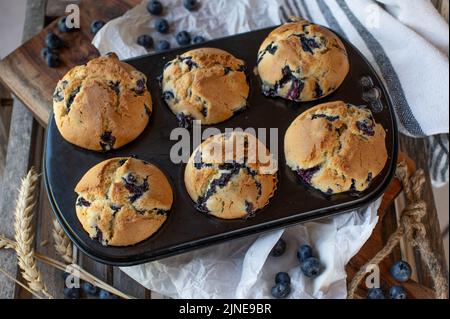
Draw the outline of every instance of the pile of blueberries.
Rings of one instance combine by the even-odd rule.
[[[119,297],[105,290],[99,288],[88,282],[83,282],[80,288],[69,288],[65,287],[63,292],[66,299],[77,299],[81,298],[82,293],[86,296],[98,297],[100,299],[119,299]],[[63,272],[62,275],[64,283],[69,274],[67,272]]]
[[[154,46],[156,52],[162,52],[170,49],[171,46],[169,41],[165,40],[158,41],[155,45],[153,38],[147,34],[143,34],[138,37],[137,43],[141,46],[147,49],[151,49]],[[198,44],[205,42],[205,38],[201,36],[196,36],[192,39],[190,33],[186,31],[181,31],[176,35],[176,39],[177,43],[181,46],[185,46],[191,44],[191,43]],[[161,16],[164,10],[163,6],[161,2],[156,0],[152,0],[148,2],[147,9],[150,14],[157,16]],[[170,31],[170,27],[169,23],[166,19],[162,18],[158,18],[155,22],[155,28],[159,33],[164,34],[168,34]],[[183,3],[185,8],[190,11],[196,11],[199,7],[199,2],[196,0],[184,0]]]
[[[41,51],[41,56],[49,67],[54,68],[58,67],[60,64],[60,59],[59,50],[66,46],[62,39],[53,32],[49,32],[44,39],[45,46]],[[156,52],[162,52],[170,49],[171,46],[169,41],[165,40],[158,41],[155,45],[153,38],[147,34],[143,34],[137,38],[137,43],[147,49],[150,49],[154,46]],[[205,42],[205,38],[199,35],[195,36],[192,40],[190,33],[186,31],[181,31],[176,36],[177,43],[181,46],[185,46],[191,44],[191,43],[198,44]],[[150,0],[147,5],[147,9],[149,13],[156,16],[160,16],[163,14],[164,8],[161,2],[156,0]],[[155,21],[155,29],[162,34],[168,34],[170,31],[170,26],[168,21],[164,18],[160,18]],[[66,21],[66,17],[62,17],[58,22],[58,29],[60,33],[67,33],[75,31],[77,29],[68,27]],[[199,0],[184,0],[183,3],[185,8],[190,11],[196,11],[200,6]],[[105,22],[100,20],[96,20],[91,23],[90,28],[91,33],[95,35],[105,24]]]
[[[313,279],[319,276],[323,272],[323,267],[319,259],[313,256],[313,252],[312,248],[308,245],[303,245],[298,248],[297,253],[297,258],[300,264],[300,268],[303,274],[307,277]],[[282,299],[288,297],[291,292],[291,279],[288,273],[284,272],[281,272],[275,275],[275,286],[272,287],[271,293],[274,298]],[[284,239],[280,239],[273,248],[271,252],[271,256],[276,257],[280,257],[285,253],[287,244]]]
[[[390,273],[393,279],[399,282],[406,282],[410,279],[412,274],[411,267],[407,262],[403,261],[399,261],[393,265],[390,269]],[[407,297],[406,293],[404,289],[401,285],[393,285],[389,290],[389,299],[406,299]],[[371,288],[368,291],[367,299],[386,299],[385,293],[382,288]]]
[[[49,67],[54,68],[60,66],[60,61],[59,50],[66,46],[63,40],[57,35],[53,32],[49,32],[45,37],[44,43],[45,47],[41,51],[41,56]],[[66,21],[67,17],[62,17],[58,22],[58,29],[60,33],[67,33],[72,32],[78,30],[75,28],[68,28]],[[95,35],[105,24],[105,21],[96,20],[91,23],[90,28],[91,33]]]

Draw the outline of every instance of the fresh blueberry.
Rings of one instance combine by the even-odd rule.
[[[200,44],[205,42],[206,41],[204,37],[202,36],[195,36],[193,40],[193,43],[196,44]]]
[[[105,22],[100,20],[96,20],[91,23],[90,29],[92,34],[96,34],[105,24]]]
[[[51,49],[47,47],[45,47],[41,49],[41,56],[44,60],[48,54],[51,54],[55,52]]]
[[[285,298],[290,294],[291,290],[290,284],[280,283],[278,283],[272,288],[271,293],[274,298],[281,299]]]
[[[297,257],[300,263],[301,263],[305,262],[308,258],[312,257],[312,248],[308,245],[303,245],[299,247],[297,253]]]
[[[161,52],[169,50],[171,47],[170,43],[169,42],[165,40],[161,40],[156,43],[155,48],[156,52]]]
[[[67,272],[63,271],[61,274],[61,277],[65,282],[67,278],[70,274]]]
[[[144,34],[144,35],[139,36],[137,40],[137,44],[145,48],[150,48],[153,46],[154,42],[152,37],[148,35]]]
[[[401,282],[404,282],[408,281],[411,277],[411,273],[412,273],[410,265],[406,262],[404,261],[399,261],[390,268],[390,273],[394,279]]]
[[[300,266],[302,271],[305,276],[311,278],[315,278],[320,275],[321,271],[321,266],[320,262],[317,258],[313,257],[309,257],[303,262],[302,262]]]
[[[368,290],[367,299],[385,299],[384,293],[383,292],[381,288],[372,288]]]
[[[53,49],[58,49],[61,47],[62,47],[63,42],[62,41],[57,35],[51,32],[47,34],[45,38],[45,44],[48,48]]]
[[[65,287],[63,292],[64,296],[68,299],[79,299],[80,297],[80,289],[78,288],[69,288]]]
[[[183,0],[183,3],[186,9],[190,10],[188,11],[193,11],[197,9],[199,4],[197,0]]]
[[[102,299],[118,299],[118,297],[117,296],[112,294],[105,290],[101,289],[99,293],[99,298]]]
[[[191,42],[191,38],[190,34],[186,31],[180,31],[176,36],[177,43],[182,46],[189,45]]]
[[[288,273],[284,272],[281,272],[277,274],[275,278],[275,283],[277,284],[281,284],[279,283],[290,285],[291,281],[291,279]]]
[[[49,67],[54,68],[58,67],[60,64],[59,54],[51,52],[46,55],[45,58],[44,57],[46,63]]]
[[[84,282],[82,286],[82,290],[87,294],[92,296],[96,296],[97,295],[99,291],[98,287],[97,287],[92,284],[88,282]]]
[[[148,2],[147,9],[150,14],[155,15],[160,15],[163,11],[163,7],[160,1],[152,0]]]
[[[67,17],[62,17],[58,22],[58,28],[60,32],[65,33],[73,31],[74,29],[68,27],[66,23],[67,19]]]
[[[157,19],[155,23],[155,29],[159,32],[165,34],[169,32],[169,24],[167,20],[162,18],[161,19]]]
[[[389,293],[390,299],[405,299],[407,298],[406,293],[402,286],[398,285],[394,285],[396,286],[391,287]]]
[[[280,239],[275,245],[271,251],[270,255],[274,257],[279,257],[283,255],[286,249],[286,242],[282,239]]]

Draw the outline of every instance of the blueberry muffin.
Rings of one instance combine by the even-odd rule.
[[[387,152],[385,142],[385,130],[381,125],[376,123],[370,110],[362,107],[358,107],[338,101],[319,105],[310,109],[298,117],[287,130],[285,137],[285,153],[287,165],[298,174],[299,178],[307,184],[327,194],[335,194],[349,191],[354,192],[361,192],[368,188],[371,182],[383,169],[387,160]]]
[[[126,246],[138,243],[153,235],[163,224],[166,220],[173,201],[173,194],[172,189],[165,175],[155,166],[144,161],[132,158],[115,158],[103,162],[90,169],[76,186],[75,191],[78,195],[76,202],[76,214],[83,227],[89,234],[91,238],[106,246]]]
[[[324,27],[309,22],[305,20],[300,20],[283,25],[272,32],[261,45],[258,55],[258,72],[262,82],[263,94],[272,97],[279,97],[298,102],[313,101],[324,97],[335,91],[343,82],[349,71],[349,62],[346,50],[340,39],[333,33]]]
[[[277,182],[277,162],[270,154],[266,147],[253,135],[241,132],[227,134],[217,135],[208,139],[194,151],[187,165],[185,172],[185,185],[190,196],[196,204],[196,208],[201,212],[209,214],[222,219],[233,219],[253,217],[256,211],[266,206],[276,190]]]
[[[152,101],[151,96],[147,89],[145,76],[131,66],[118,60],[115,54],[93,59],[86,65],[78,66],[69,71],[57,85],[53,97],[53,106],[56,123],[61,135],[69,142],[85,149],[96,151],[107,151],[119,148],[137,138],[143,131],[147,125],[152,111]]]
[[[203,48],[187,52],[166,64],[162,77],[162,92],[164,100],[177,117],[181,127],[189,127],[193,120],[201,120],[203,124],[208,125],[220,123],[230,118],[237,112],[246,108],[249,89],[246,73],[245,63],[227,52],[212,48]]]

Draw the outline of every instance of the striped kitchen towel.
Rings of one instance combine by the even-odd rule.
[[[389,92],[392,99],[401,132],[412,137],[427,137],[430,152],[431,176],[436,186],[448,182],[449,87],[449,64],[448,60],[449,40],[449,26],[433,6],[429,0],[229,0],[201,1],[202,7],[194,13],[183,9],[182,0],[165,0],[164,4],[168,9],[164,15],[171,23],[173,33],[184,30],[200,33],[207,39],[211,39],[276,25],[288,20],[290,16],[300,16],[318,24],[326,25],[355,45],[366,57],[380,76]],[[136,39],[140,34],[151,33],[156,41],[163,39],[171,41],[173,47],[177,44],[173,37],[159,34],[154,30],[154,16],[149,15],[146,9],[147,0],[143,0],[139,5],[118,18],[111,21],[97,33],[93,43],[102,54],[113,51],[123,59],[148,53],[145,49],[136,44]]]
[[[404,134],[415,137],[427,137],[431,178],[435,186],[441,186],[449,181],[449,162],[448,158],[449,142],[449,65],[448,61],[449,39],[449,28],[447,22],[442,18],[429,0],[305,0],[280,0],[280,15],[283,21],[288,21],[290,16],[300,16],[315,23],[326,25],[355,45],[365,56],[373,66],[383,81],[391,96],[397,117],[400,131]]]

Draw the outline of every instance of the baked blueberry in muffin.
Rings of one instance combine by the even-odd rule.
[[[385,141],[386,132],[381,125],[376,123],[370,110],[366,108],[355,106],[338,101],[319,105],[310,109],[299,116],[288,129],[285,136],[285,152],[287,164],[298,176],[301,181],[327,194],[333,194],[345,192],[361,192],[368,188],[373,179],[384,169],[387,159],[387,153]]]
[[[165,222],[173,202],[173,194],[172,189],[165,175],[155,165],[133,158],[115,158],[103,162],[95,166],[87,172],[77,185],[75,191],[78,195],[76,203],[76,210],[77,216],[83,227],[89,234],[91,238],[106,246],[126,246],[138,243],[153,235]]]
[[[108,56],[97,58],[91,61],[86,65],[78,66],[69,71],[58,84],[53,95],[53,107],[56,124],[62,136],[69,142],[83,148],[95,151],[107,151],[119,148],[132,141],[140,135],[148,124],[152,109],[152,101],[151,96],[147,89],[145,75],[135,69],[131,66],[118,60],[117,55],[112,54]]]
[[[185,172],[185,184],[188,192],[200,212],[206,213],[222,219],[229,219],[246,218],[254,216],[257,211],[268,204],[276,189],[277,183],[276,163],[266,148],[257,138],[250,134],[239,132],[234,133],[217,135],[208,139],[194,151],[187,165]]]
[[[208,48],[203,48],[187,52],[166,64],[162,78],[162,94],[166,103],[178,118],[183,119],[201,120],[203,124],[207,125],[220,123],[232,117],[238,111],[246,108],[249,91],[249,87],[246,74],[244,61],[238,59],[226,52],[218,49]]]
[[[262,89],[264,94],[271,97],[279,97],[298,102],[313,101],[324,97],[335,91],[343,82],[349,71],[349,62],[344,44],[334,33],[322,26],[303,20],[298,20],[281,26],[273,31],[262,44],[258,53],[258,72],[262,82]]]

